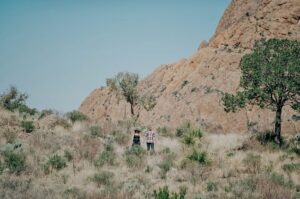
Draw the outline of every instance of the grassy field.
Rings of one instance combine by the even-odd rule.
[[[123,199],[142,198],[173,199],[180,198],[203,199],[249,198],[278,199],[300,198],[300,172],[299,139],[295,135],[285,136],[285,146],[280,148],[269,140],[266,133],[256,134],[216,134],[203,132],[200,127],[184,122],[175,129],[164,127],[159,128],[154,153],[147,152],[145,141],[142,133],[142,147],[131,147],[132,131],[137,126],[142,129],[146,130],[146,126],[130,121],[121,121],[116,124],[107,123],[103,124],[97,124],[75,114],[63,116],[53,113],[38,113],[31,115],[8,111],[0,109],[0,198],[41,198],[45,199],[62,198],[83,198]]]

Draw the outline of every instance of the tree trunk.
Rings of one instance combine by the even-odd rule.
[[[134,108],[133,104],[130,104],[131,108],[131,114],[133,118],[134,115]]]
[[[283,106],[279,105],[277,107],[275,121],[275,127],[276,143],[277,141],[280,146],[281,146],[282,142],[281,133],[281,120],[282,110]]]

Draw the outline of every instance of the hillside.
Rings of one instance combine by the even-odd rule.
[[[0,108],[0,198],[7,199],[59,199],[63,198],[70,199],[170,199],[166,197],[155,197],[154,192],[166,186],[171,194],[175,192],[182,195],[181,199],[234,199],[238,198],[249,199],[295,199],[300,197],[300,161],[299,157],[300,135],[287,139],[286,145],[281,149],[267,140],[252,136],[232,133],[226,134],[207,134],[194,126],[187,123],[175,131],[163,128],[158,132],[155,153],[145,151],[146,146],[144,137],[142,134],[141,147],[131,147],[131,135],[134,125],[129,121],[124,121],[117,125],[113,124],[103,126],[89,121],[77,121],[73,123],[66,117],[62,117],[52,113],[44,115],[40,113],[33,115],[7,111]],[[21,124],[25,121],[32,122],[35,128],[26,133],[26,127]]]
[[[262,38],[286,38],[300,41],[300,0],[233,0],[220,22],[215,33],[209,42],[202,42],[197,52],[191,57],[172,64],[162,65],[139,83],[138,87],[140,95],[153,94],[158,102],[152,111],[139,110],[140,118],[136,121],[131,116],[129,104],[123,100],[119,101],[116,95],[108,88],[103,87],[95,90],[84,100],[79,111],[74,111],[64,114],[51,110],[38,110],[26,104],[27,95],[12,87],[0,95],[0,199],[151,199],[300,199],[300,116],[286,107],[283,116],[283,142],[279,145],[274,138],[273,131],[268,131],[273,127],[274,113],[249,106],[239,112],[233,113],[225,113],[221,100],[224,92],[234,93],[240,90],[238,86],[241,74],[239,63],[244,54],[250,53],[255,40]],[[155,150],[147,152],[146,137],[150,125],[155,131]],[[140,129],[140,145],[132,145],[133,131]],[[300,75],[299,66],[295,64],[298,68],[293,74]],[[295,42],[299,47],[295,50],[300,50],[299,42]]]
[[[240,73],[239,63],[243,55],[251,52],[254,42],[262,38],[284,38],[296,40],[300,40],[300,1],[296,0],[233,0],[222,17],[215,33],[209,42],[202,42],[197,52],[188,59],[183,59],[173,64],[162,65],[151,74],[140,82],[139,89],[141,93],[152,93],[157,99],[157,104],[151,112],[140,110],[140,121],[146,125],[151,125],[155,127],[164,126],[175,128],[187,120],[199,125],[208,132],[221,133],[241,133],[249,131],[264,131],[273,127],[274,113],[260,110],[256,107],[249,107],[235,114],[229,114],[225,113],[221,102],[222,92],[236,92],[239,88]],[[130,112],[129,105],[122,100],[119,104],[114,94],[110,92],[108,88],[101,88],[93,91],[82,103],[79,110],[89,116],[92,120],[100,122],[125,120],[130,118]],[[283,117],[283,133],[293,133],[299,131],[300,123],[293,120],[294,112],[286,108]]]

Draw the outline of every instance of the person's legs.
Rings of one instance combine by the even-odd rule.
[[[151,145],[151,143],[147,143],[147,149],[149,152]]]
[[[153,152],[154,150],[154,143],[151,143],[151,146]]]

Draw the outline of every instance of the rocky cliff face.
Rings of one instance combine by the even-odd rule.
[[[258,131],[273,129],[274,113],[267,110],[260,110],[256,107],[249,107],[236,113],[225,113],[221,102],[222,92],[237,92],[241,73],[239,63],[243,55],[250,52],[255,41],[261,38],[284,38],[300,40],[300,0],[233,0],[220,22],[215,34],[207,44],[202,44],[199,50],[190,58],[181,60],[175,64],[162,65],[150,75],[140,82],[139,89],[141,93],[152,93],[157,99],[157,104],[151,112],[140,110],[140,121],[147,125],[177,127],[183,122],[188,120],[200,125],[207,131],[216,133]],[[84,101],[80,107],[80,111],[86,114],[95,121],[116,121],[130,118],[130,112],[129,105],[124,101],[118,102],[114,94],[110,92],[108,88],[101,88],[93,91]],[[294,112],[286,106],[283,117],[283,133],[290,133],[300,130],[300,123],[293,120]]]

